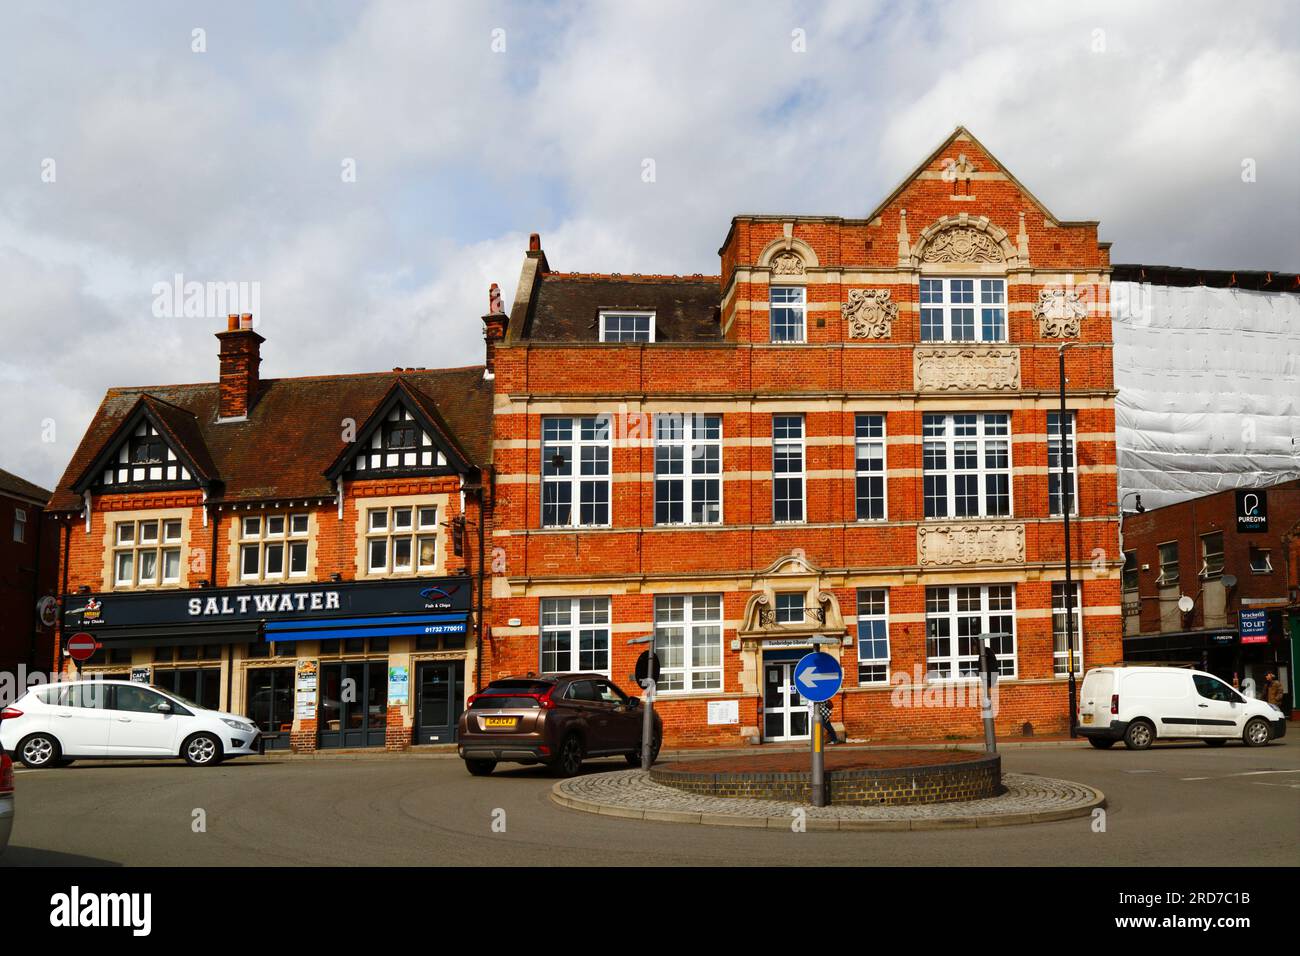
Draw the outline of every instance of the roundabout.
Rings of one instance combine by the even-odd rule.
[[[765,799],[748,796],[722,796],[685,790],[652,780],[655,771],[623,770],[560,780],[551,788],[551,801],[565,808],[604,816],[671,823],[771,829],[848,830],[891,831],[991,827],[1056,821],[1086,816],[1105,804],[1105,795],[1096,788],[1066,780],[1028,774],[1002,773],[1001,792],[994,796],[929,803],[810,806],[806,801]]]

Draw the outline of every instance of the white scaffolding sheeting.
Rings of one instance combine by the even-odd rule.
[[[1300,477],[1300,295],[1202,287],[1176,287],[1116,281],[1111,287],[1115,366],[1117,447],[1120,494],[1140,493],[1147,509],[1229,488],[1265,484]],[[1122,497],[1128,510],[1135,502]]]

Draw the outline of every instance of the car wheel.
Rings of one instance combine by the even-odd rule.
[[[1225,738],[1207,738],[1203,741],[1209,746],[1214,747],[1224,746],[1227,742]]]
[[[1147,720],[1136,720],[1129,724],[1124,736],[1125,746],[1131,750],[1145,750],[1150,748],[1156,736],[1154,726]]]
[[[57,766],[61,756],[61,749],[57,740],[50,735],[42,733],[37,733],[29,736],[20,743],[15,753],[25,766],[30,769],[43,769],[52,766]]]
[[[497,762],[493,760],[483,759],[465,759],[465,764],[466,768],[471,775],[478,776],[489,776],[494,770]]]
[[[583,750],[581,741],[576,734],[570,734],[563,739],[558,752],[550,767],[551,772],[556,776],[569,777],[576,775],[580,771],[583,760]]]
[[[220,762],[222,757],[220,740],[210,733],[199,733],[188,739],[183,746],[182,755],[188,764],[193,767],[211,766]]]
[[[1243,741],[1248,746],[1262,746],[1268,744],[1271,738],[1271,731],[1267,722],[1259,717],[1249,721],[1245,727],[1243,734]]]
[[[1110,749],[1117,741],[1111,738],[1089,737],[1089,742],[1091,746],[1097,749]]]

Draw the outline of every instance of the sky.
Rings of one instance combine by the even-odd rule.
[[[538,232],[557,271],[714,274],[731,216],[747,212],[864,216],[958,125],[965,125],[1061,219],[1097,219],[1114,261],[1300,272],[1300,40],[1286,3],[817,3],[632,0],[591,3],[242,2],[18,3],[4,5],[0,52],[6,65],[0,105],[0,467],[52,488],[108,387],[215,380],[221,314],[192,314],[160,290],[176,282],[239,283],[255,299],[265,378],[482,362],[481,320],[493,281],[511,302],[530,232]]]

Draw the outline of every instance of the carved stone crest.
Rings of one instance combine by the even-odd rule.
[[[893,321],[898,315],[898,304],[892,301],[891,291],[887,289],[854,289],[849,291],[847,301],[841,307],[842,315],[848,324],[849,338],[866,339],[881,339],[891,337]]]
[[[961,347],[917,348],[914,353],[915,390],[923,392],[965,391],[1001,391],[1020,389],[1020,365],[1018,348]]]
[[[1025,549],[1025,532],[1022,524],[962,524],[927,526],[918,526],[918,565],[923,566],[965,566],[981,564],[1020,563],[1024,561]]]
[[[1045,338],[1074,338],[1080,335],[1081,320],[1087,315],[1087,309],[1077,290],[1058,287],[1041,289],[1032,313],[1039,323],[1040,335]]]
[[[782,276],[791,275],[802,275],[806,272],[803,260],[796,252],[784,251],[772,257],[771,264],[773,274]]]
[[[1005,260],[1000,246],[988,233],[974,228],[957,226],[942,231],[926,244],[922,256],[924,262],[954,263],[1000,263]]]

